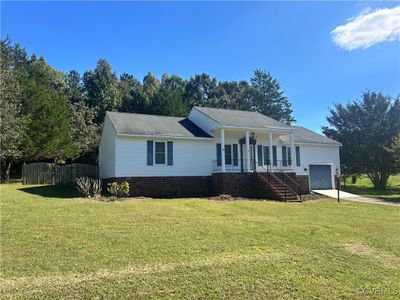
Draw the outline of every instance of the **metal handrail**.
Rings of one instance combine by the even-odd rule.
[[[300,196],[300,201],[301,199],[301,197],[303,193],[302,192],[302,188],[295,180],[285,173],[283,171],[282,175],[283,173],[283,178],[287,178],[286,177],[290,179],[290,181],[294,183],[297,188],[298,192],[296,194]]]
[[[297,195],[297,193],[291,188],[286,184],[285,184],[283,179],[283,183],[274,173],[271,172],[268,172],[269,176],[273,176],[278,182],[282,183],[285,187],[285,200],[286,202],[286,197],[287,197],[286,193],[286,189],[289,189],[293,194]],[[283,178],[285,178],[284,176]]]
[[[258,173],[256,173],[258,178],[268,183],[273,189],[276,194],[278,194],[278,190],[276,186],[270,181],[270,179],[268,180],[266,179]],[[285,196],[285,200],[286,202],[286,198]]]

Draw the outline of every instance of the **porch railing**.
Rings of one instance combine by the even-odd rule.
[[[292,171],[292,162],[289,160],[282,160],[266,161],[267,165],[258,165],[258,162],[253,159],[250,159],[250,173],[255,171],[260,172],[277,172]],[[225,163],[225,172],[248,172],[248,168],[247,159],[239,159],[235,160],[233,159],[227,163]],[[222,172],[222,162],[215,160],[212,163],[212,169],[214,173]]]
[[[266,165],[258,166],[262,169],[265,169],[265,172],[281,172],[288,171],[292,170],[292,164],[291,160],[273,160],[271,165],[271,161],[267,160],[267,164]]]
[[[246,159],[241,159],[243,160],[238,159],[236,160],[232,159],[232,161],[227,163],[225,163],[225,172],[243,172],[241,171],[247,172],[247,168],[248,164]],[[213,173],[223,172],[222,171],[222,163],[216,160],[215,159],[212,163]],[[253,172],[254,170],[255,161],[252,158],[250,161],[250,171]]]

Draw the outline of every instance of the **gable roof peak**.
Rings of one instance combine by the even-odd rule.
[[[217,108],[203,107],[195,106],[194,108],[223,126],[231,126],[261,128],[282,128],[289,129],[292,127],[263,114],[257,111],[251,111],[237,110]]]

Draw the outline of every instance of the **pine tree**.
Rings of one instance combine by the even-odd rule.
[[[253,89],[253,93],[252,108],[272,118],[288,124],[294,121],[294,119],[291,114],[292,114],[291,104],[281,89],[280,83],[270,73],[263,70],[258,69],[254,71],[254,73],[251,82]]]

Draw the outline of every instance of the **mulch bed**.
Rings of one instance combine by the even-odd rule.
[[[225,201],[235,201],[252,200],[271,201],[276,201],[278,200],[266,199],[252,199],[240,197],[234,197],[230,195],[226,194],[222,194],[220,195],[207,198],[210,200]],[[324,196],[317,194],[311,192],[311,193],[304,195],[301,196],[302,201],[316,200],[318,199],[325,198]]]

